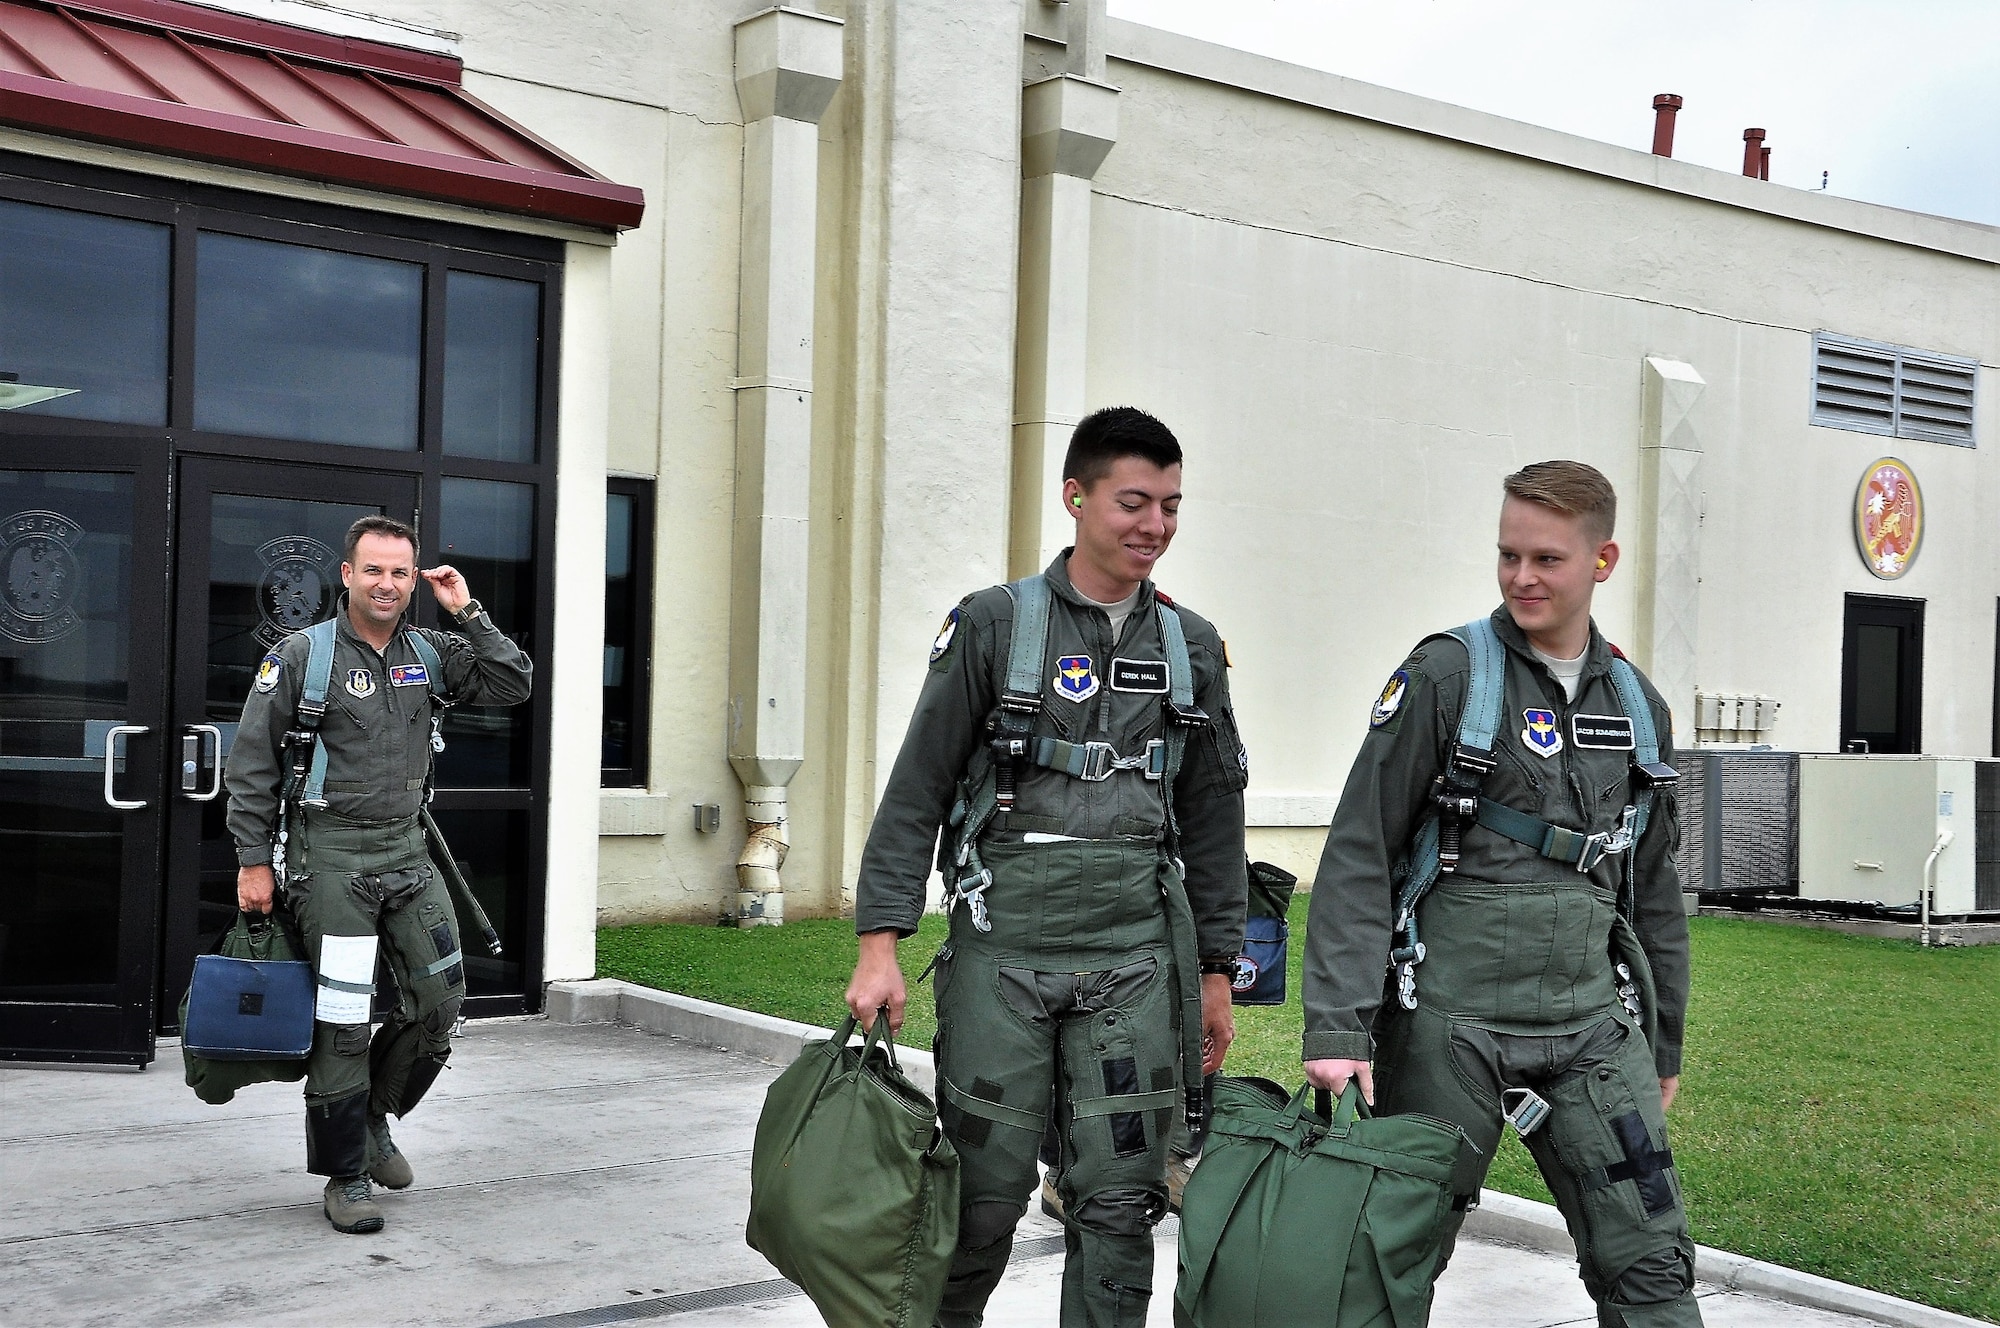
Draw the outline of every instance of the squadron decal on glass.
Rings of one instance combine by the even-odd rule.
[[[271,540],[258,548],[256,554],[265,567],[256,589],[260,620],[254,635],[267,646],[274,646],[286,637],[330,616],[339,582],[337,554],[326,545],[309,537],[294,535]]]
[[[32,510],[17,513],[0,522],[0,636],[28,644],[50,643],[75,631],[82,621],[73,606],[82,586],[82,570],[74,546],[84,533],[81,525],[54,511]]]
[[[1552,757],[1563,749],[1563,741],[1555,713],[1545,709],[1529,708],[1523,711],[1526,726],[1521,733],[1522,742],[1532,751],[1545,758]]]
[[[1074,702],[1082,702],[1097,694],[1100,689],[1100,680],[1094,669],[1092,658],[1088,654],[1060,657],[1056,662],[1056,672],[1052,681],[1058,695]]]

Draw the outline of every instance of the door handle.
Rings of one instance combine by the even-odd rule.
[[[182,738],[182,758],[180,788],[187,800],[199,802],[212,801],[219,795],[222,783],[222,739],[220,729],[210,724],[187,725]],[[210,785],[205,792],[195,793],[204,751],[213,743],[214,761]]]
[[[151,732],[147,726],[125,725],[115,725],[105,732],[103,759],[103,794],[105,803],[114,809],[125,810],[141,809],[149,805],[145,800],[123,800],[116,797],[114,789],[114,752],[120,735],[141,735]]]

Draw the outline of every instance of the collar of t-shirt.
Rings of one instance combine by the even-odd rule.
[[[1143,588],[1142,584],[1121,600],[1114,603],[1100,602],[1078,592],[1079,598],[1105,612],[1110,619],[1111,637],[1114,644],[1118,641],[1124,624],[1136,606]]]
[[[1545,653],[1531,645],[1530,649],[1536,659],[1542,663],[1563,688],[1566,700],[1572,702],[1576,699],[1589,647],[1573,659],[1564,660]]]

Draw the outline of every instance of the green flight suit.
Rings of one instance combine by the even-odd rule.
[[[994,881],[981,895],[991,930],[979,929],[967,904],[952,909],[949,952],[936,967],[940,1115],[961,1159],[960,1241],[938,1321],[947,1328],[977,1326],[1006,1265],[1015,1228],[1038,1181],[1036,1155],[1051,1115],[1062,1142],[1061,1187],[1068,1214],[1061,1322],[1067,1328],[1143,1324],[1151,1293],[1154,1225],[1166,1209],[1165,1167],[1172,1121],[1181,1110],[1182,995],[1171,933],[1192,930],[1200,957],[1230,961],[1240,951],[1247,891],[1242,798],[1248,768],[1230,704],[1222,643],[1211,624],[1182,608],[1180,614],[1194,677],[1195,702],[1211,722],[1191,731],[1172,796],[1178,844],[1170,844],[1162,782],[1131,768],[1094,782],[1023,763],[1013,812],[995,816],[977,848]],[[955,881],[956,837],[946,824],[961,778],[984,752],[1012,641],[1013,600],[998,586],[967,597],[948,619],[864,850],[857,888],[856,930],[914,932],[935,858]],[[1067,549],[1044,572],[1053,589],[1037,734],[1071,742],[1102,741],[1129,757],[1166,734],[1164,650],[1150,581],[1114,643],[1107,614],[1077,593],[1067,575]]]
[[[1384,978],[1396,904],[1392,873],[1432,806],[1428,797],[1455,741],[1469,683],[1468,651],[1453,638],[1422,642],[1386,686],[1330,827],[1312,897],[1304,959],[1305,1059],[1374,1059],[1379,1108],[1432,1115],[1459,1124],[1471,1142],[1455,1182],[1460,1211],[1474,1201],[1501,1135],[1503,1088],[1533,1088],[1554,1107],[1546,1124],[1525,1139],[1576,1240],[1582,1277],[1606,1326],[1682,1328],[1702,1322],[1692,1294],[1694,1251],[1668,1150],[1658,1080],[1678,1075],[1689,981],[1687,927],[1673,854],[1680,836],[1673,791],[1657,791],[1648,825],[1637,846],[1582,873],[1478,824],[1466,826],[1457,872],[1440,877],[1417,913],[1428,957],[1415,968],[1417,1009],[1406,1010]],[[1504,606],[1490,618],[1505,650],[1504,701],[1483,797],[1555,825],[1587,833],[1614,831],[1640,793],[1631,778],[1630,735],[1610,672],[1613,651],[1594,627],[1575,702],[1537,659]],[[1620,1000],[1612,950],[1622,936],[1647,1004],[1653,1040]],[[1642,677],[1664,761],[1671,762],[1671,717],[1666,704]]]
[[[339,599],[331,674],[319,736],[326,752],[325,809],[290,812],[285,877],[278,885],[300,925],[319,986],[313,1045],[306,1064],[307,1166],[313,1175],[350,1176],[365,1172],[369,1115],[406,1114],[423,1096],[449,1056],[450,1037],[465,991],[458,928],[445,884],[427,855],[419,815],[432,759],[432,718],[437,709],[424,664],[400,630],[380,653],[352,631],[345,594]],[[261,664],[225,767],[229,826],[240,866],[270,865],[284,775],[282,740],[294,724],[310,642],[302,631],[281,641]],[[526,656],[481,613],[459,632],[423,631],[442,662],[447,693],[456,704],[513,705],[530,695],[532,667]],[[395,978],[401,1001],[370,1038],[370,1011],[377,954]]]

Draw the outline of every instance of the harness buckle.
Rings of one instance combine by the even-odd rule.
[[[973,925],[980,932],[990,932],[992,927],[983,896],[984,891],[994,882],[991,870],[982,868],[976,875],[965,877],[955,882],[944,901],[944,907],[947,914],[962,900],[968,904]]]
[[[1163,707],[1169,722],[1177,726],[1188,728],[1206,727],[1210,722],[1210,718],[1204,710],[1192,705],[1182,706],[1170,700],[1165,702]]]
[[[1580,873],[1587,873],[1607,858],[1626,852],[1633,847],[1637,807],[1629,805],[1624,808],[1619,827],[1615,831],[1594,833],[1585,837],[1575,868]]]

